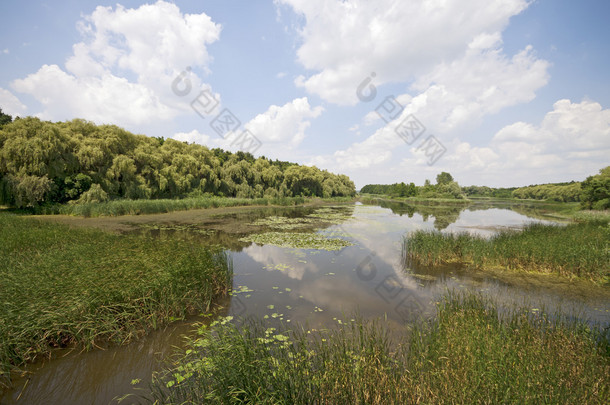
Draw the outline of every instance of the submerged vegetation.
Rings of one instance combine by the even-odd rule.
[[[499,267],[590,278],[597,281],[607,281],[610,276],[610,228],[607,222],[584,222],[564,226],[540,224],[530,224],[520,232],[504,230],[489,239],[465,233],[449,234],[420,230],[405,236],[403,249],[406,258],[422,265],[433,266],[448,263],[462,263],[479,267]]]
[[[177,360],[174,367],[156,376],[152,389],[152,399],[158,404],[204,403],[217,404],[315,404],[466,403],[573,403],[606,404],[610,399],[610,344],[607,334],[583,324],[548,316],[544,312],[516,309],[503,316],[493,304],[473,295],[458,296],[450,294],[439,304],[437,317],[428,323],[406,330],[395,342],[383,323],[368,323],[358,320],[342,324],[338,329],[325,331],[279,330],[252,323],[241,328],[232,325],[230,317],[198,330],[199,336],[191,340],[188,349]]]
[[[244,242],[251,242],[264,245],[264,243],[281,247],[303,249],[341,250],[342,248],[353,245],[350,241],[330,236],[344,236],[333,232],[332,235],[319,233],[305,232],[282,232],[275,231],[249,235],[238,239]],[[350,218],[352,214],[336,207],[317,208],[314,212],[304,217],[294,218],[290,218],[273,216],[257,220],[251,225],[264,226],[274,229],[285,231],[308,228],[313,230],[321,225],[340,224],[344,222]]]
[[[301,196],[316,196],[321,197],[354,196],[356,187],[346,175],[338,175],[313,167],[259,157],[243,152],[236,153],[173,140],[135,135],[114,125],[98,125],[82,120],[55,123],[28,117],[7,123],[0,128],[0,203],[13,207],[34,207],[45,204],[102,202],[119,198],[140,199],[181,198],[194,194],[198,195],[246,198],[270,198]]]
[[[76,229],[10,214],[0,214],[0,314],[0,385],[7,380],[10,370],[42,355],[48,355],[53,348],[74,345],[90,348],[109,342],[123,343],[140,336],[152,329],[193,312],[207,311],[214,299],[226,293],[231,286],[232,268],[229,258],[222,252],[213,252],[199,244],[176,240],[157,240],[133,236],[120,236],[96,230]]]
[[[318,233],[292,232],[265,232],[267,233],[254,234],[238,239],[244,242],[251,242],[263,245],[268,244],[286,248],[307,249],[340,250],[345,247],[354,245],[345,239],[335,238],[331,238]]]

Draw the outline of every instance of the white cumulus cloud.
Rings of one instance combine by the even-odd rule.
[[[281,144],[282,147],[292,147],[296,146],[304,139],[306,130],[311,124],[311,119],[319,116],[323,111],[323,107],[319,106],[312,108],[310,105],[307,97],[303,97],[292,100],[282,106],[272,105],[263,113],[258,115],[246,124],[245,127],[264,143],[270,143]]]
[[[298,61],[306,68],[315,72],[307,76],[301,76],[296,79],[296,84],[330,102],[341,104],[354,104],[358,101],[355,88],[374,71],[376,85],[391,82],[411,82],[443,62],[457,59],[467,51],[473,49],[489,48],[499,40],[500,34],[508,24],[510,18],[524,10],[528,5],[527,0],[449,0],[423,1],[381,0],[377,1],[359,0],[276,0],[276,4],[289,6],[298,14],[304,17],[304,23],[298,32],[302,42],[297,52]]]
[[[534,176],[540,182],[546,181],[550,182],[581,179],[596,172],[609,164],[610,148],[610,109],[604,109],[599,103],[588,100],[576,103],[563,99],[557,101],[539,124],[516,122],[500,129],[486,147],[475,147],[466,142],[458,142],[453,153],[447,155],[445,165],[450,168],[454,168],[470,178],[480,178],[479,184],[491,184],[499,179],[505,186],[530,184]]]
[[[404,140],[397,134],[397,129],[403,121],[413,114],[425,129],[426,135],[414,141],[412,151],[420,156],[417,161],[426,165],[426,155],[416,147],[430,134],[435,134],[442,142],[456,134],[477,126],[485,115],[496,113],[503,108],[532,100],[536,91],[548,82],[548,62],[536,59],[531,48],[527,47],[509,59],[503,55],[498,37],[482,35],[475,38],[464,55],[450,63],[441,63],[427,74],[421,76],[411,87],[416,94],[401,94],[394,99],[404,108],[401,114],[376,131],[363,141],[354,143],[344,150],[339,150],[325,160],[337,163],[340,168],[357,169],[364,169],[390,161],[394,150],[405,145]],[[385,102],[379,96],[375,103],[371,103],[375,109],[364,117],[364,124],[369,125],[380,120],[374,104]],[[319,159],[317,164],[323,164],[324,159]]]
[[[249,147],[254,147],[255,154],[284,160],[296,158],[297,147],[305,137],[312,120],[321,115],[324,110],[322,106],[311,107],[307,97],[301,97],[281,105],[270,105],[266,111],[257,115],[235,131],[226,133],[224,138],[215,134],[211,136],[202,136],[210,147],[218,147],[228,150],[250,152]],[[199,143],[204,143],[197,139],[200,135],[190,136],[197,131],[193,131],[188,134],[179,134],[180,140],[192,141]],[[246,129],[253,138],[254,142],[241,143]]]
[[[19,116],[23,115],[26,111],[26,106],[12,93],[8,90],[0,88],[0,107],[4,113],[15,116]]]
[[[210,136],[203,134],[196,130],[193,130],[189,132],[183,132],[175,133],[171,138],[179,141],[191,143],[197,143],[203,145],[208,145],[210,138]]]
[[[37,72],[12,82],[12,88],[19,92],[30,94],[43,104],[44,110],[40,115],[44,118],[57,120],[79,117],[99,122],[110,122],[125,126],[139,125],[173,117],[189,110],[188,104],[196,94],[197,89],[207,87],[192,70],[189,75],[193,92],[190,97],[180,97],[172,93],[172,81],[187,67],[207,70],[211,58],[207,51],[207,45],[219,39],[221,26],[215,23],[205,14],[183,14],[175,4],[163,1],[147,4],[135,9],[129,9],[117,4],[116,8],[99,6],[78,24],[83,40],[73,46],[73,53],[66,62],[64,69],[56,65],[43,65]]]

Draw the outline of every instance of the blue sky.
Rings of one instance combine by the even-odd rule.
[[[82,118],[99,123],[114,123],[136,133],[167,137],[233,150],[252,150],[254,155],[299,162],[350,175],[359,188],[368,183],[423,182],[447,170],[463,185],[516,186],[546,182],[581,180],[610,164],[610,45],[610,29],[604,20],[610,13],[610,3],[604,0],[571,1],[567,0],[462,0],[444,1],[366,0],[150,1],[26,1],[1,1],[0,54],[0,108],[13,115],[33,115],[53,121]],[[227,108],[241,123],[219,137],[209,124]],[[216,107],[199,116],[190,105],[203,93],[214,97]],[[172,82],[184,71],[191,85],[188,94],[181,95],[172,90]],[[370,100],[357,96],[357,88],[369,77],[377,95]],[[257,142],[247,144],[236,142],[246,129]],[[376,112],[386,108],[386,122]],[[371,94],[367,84],[361,95]]]

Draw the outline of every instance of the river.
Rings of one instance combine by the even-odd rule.
[[[460,266],[450,266],[434,269],[409,266],[404,259],[403,237],[409,232],[420,229],[436,229],[443,232],[468,232],[488,237],[501,229],[518,229],[531,222],[553,222],[528,207],[488,203],[442,206],[415,206],[392,202],[371,204],[345,204],[333,206],[285,208],[256,207],[202,216],[201,210],[170,214],[140,216],[135,220],[116,218],[107,221],[122,221],[121,232],[136,232],[159,238],[191,238],[206,244],[224,246],[232,257],[234,272],[234,294],[219,304],[214,316],[233,315],[236,319],[254,317],[276,325],[307,325],[311,330],[332,327],[342,320],[356,316],[383,319],[390,328],[400,329],[406,324],[434,315],[435,303],[447,289],[476,291],[493,298],[507,307],[514,305],[530,307],[532,311],[543,310],[606,325],[610,324],[610,296],[607,289],[584,282],[570,282],[563,278],[522,273],[474,271]],[[183,344],[183,335],[193,335],[193,323],[211,319],[194,317],[154,332],[133,344],[82,353],[75,350],[62,350],[54,353],[53,359],[29,365],[25,377],[16,377],[13,388],[0,398],[0,404],[115,404],[114,398],[129,393],[144,396],[153,371],[160,369],[175,349]],[[244,241],[251,234],[270,231],[294,232],[299,220],[304,218],[323,219],[331,222],[306,221],[299,225],[298,232],[315,232],[347,241],[352,244],[337,251],[283,247]],[[265,218],[291,218],[275,226]],[[105,219],[96,219],[96,225]],[[136,396],[125,402],[132,403]]]

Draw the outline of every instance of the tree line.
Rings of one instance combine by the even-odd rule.
[[[173,198],[198,195],[223,196],[244,198],[306,196],[330,197],[355,195],[355,184],[345,175],[338,175],[317,168],[262,157],[256,158],[249,153],[233,153],[218,148],[213,149],[197,144],[133,134],[114,125],[99,125],[80,119],[55,123],[32,117],[14,119],[0,111],[0,204],[16,207],[24,207],[50,203],[91,202],[122,198],[133,199]]]
[[[523,199],[527,199],[546,200],[562,202],[576,202],[581,201],[581,197],[582,191],[580,182],[573,182],[569,183],[565,183],[547,184],[526,186],[515,189],[512,194],[514,198]]]
[[[375,184],[369,184],[360,189],[361,193],[384,195],[398,197],[445,198],[453,198],[460,199],[471,197],[512,198],[521,199],[531,199],[564,202],[581,202],[581,208],[601,210],[610,209],[610,165],[600,170],[599,174],[588,177],[584,182],[573,182],[555,183],[507,188],[495,188],[484,186],[470,186],[460,187],[451,174],[444,172],[438,174],[434,185],[427,179],[423,186],[417,186],[413,183]]]
[[[599,175],[590,176],[584,181],[581,184],[582,191],[581,198],[581,204],[583,208],[590,209],[603,210],[610,209],[610,166],[607,166],[599,171]]]
[[[423,186],[417,186],[412,182],[407,185],[403,182],[386,185],[382,184],[369,184],[364,186],[360,191],[362,193],[387,195],[397,197],[410,197],[433,198],[465,199],[466,196],[457,182],[453,178],[451,174],[446,172],[442,172],[436,176],[436,184],[431,184],[430,180],[426,180]]]
[[[493,188],[486,186],[474,186],[468,186],[462,187],[462,191],[469,197],[480,197],[503,198],[513,198],[513,191],[517,189],[516,187],[506,188]]]
[[[610,165],[599,171],[599,174],[587,177],[585,181],[581,182],[557,183],[537,185],[533,185],[519,188],[513,191],[513,197],[521,199],[530,199],[545,200],[565,202],[576,202],[580,201],[582,208],[601,210],[610,209]]]

